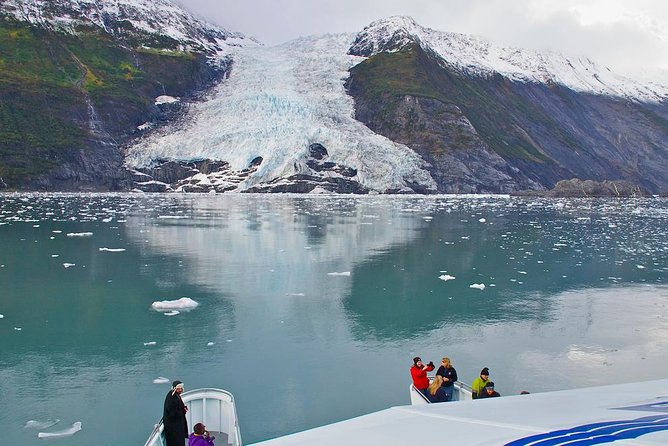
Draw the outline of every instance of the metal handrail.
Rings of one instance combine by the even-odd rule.
[[[242,444],[235,404],[233,395],[225,390],[214,388],[203,388],[185,392],[181,396],[183,401],[190,409],[192,401],[203,401],[202,409],[206,417],[206,399],[213,399],[225,403],[229,403],[230,414],[230,418],[232,418],[233,424],[229,423],[226,425],[230,427],[230,432],[222,431],[228,435],[229,443],[237,446],[241,446]],[[164,445],[162,434],[164,429],[163,422],[163,418],[155,426],[144,446],[153,446]],[[223,424],[221,417],[220,423],[222,427]]]

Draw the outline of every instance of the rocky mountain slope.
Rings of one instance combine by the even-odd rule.
[[[668,118],[667,89],[660,85],[644,84],[620,77],[587,61],[568,59],[562,56],[495,47],[487,42],[466,36],[429,30],[404,17],[373,23],[357,36],[349,53],[368,58],[352,69],[346,85],[356,104],[356,117],[376,132],[412,148],[431,164],[430,171],[441,192],[509,192],[518,190],[552,188],[558,180],[574,178],[602,181],[623,179],[643,186],[654,193],[668,189]]]
[[[181,115],[186,108],[186,99],[196,96],[229,73],[229,48],[247,44],[257,44],[243,37],[209,25],[190,15],[166,0],[123,0],[115,1],[73,0],[4,0],[0,5],[0,168],[1,185],[12,188],[61,190],[124,190],[132,187],[131,177],[123,166],[122,145],[136,137],[140,130]],[[161,95],[181,97],[183,101],[155,101]]]

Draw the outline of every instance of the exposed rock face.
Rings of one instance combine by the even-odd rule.
[[[645,197],[650,195],[648,191],[641,186],[623,180],[598,182],[590,180],[582,180],[575,178],[568,180],[562,180],[557,183],[554,188],[548,191],[526,191],[516,192],[515,195],[522,196],[560,197],[617,197],[621,198],[632,197]]]
[[[250,176],[261,166],[263,160],[260,156],[252,160],[247,168],[240,171],[234,171],[227,162],[204,160],[188,162],[179,162],[171,160],[160,160],[154,167],[134,170],[134,188],[146,192],[197,192],[201,193],[237,191],[251,193],[255,192],[294,193],[329,193],[366,194],[370,191],[353,178],[357,175],[357,170],[327,160],[329,156],[326,148],[320,144],[311,144],[305,164],[312,170],[265,183],[241,188],[242,183],[249,181]]]

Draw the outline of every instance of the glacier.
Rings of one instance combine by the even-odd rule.
[[[215,87],[208,99],[192,105],[187,119],[149,134],[126,150],[126,164],[129,169],[149,167],[159,159],[184,161],[208,159],[228,162],[231,168],[238,171],[245,169],[259,156],[263,160],[258,169],[240,183],[237,190],[241,191],[256,185],[297,174],[312,173],[306,162],[310,145],[318,143],[326,148],[329,161],[356,169],[355,181],[372,191],[383,192],[390,190],[412,192],[410,185],[418,184],[425,189],[436,190],[436,184],[427,169],[427,164],[411,149],[375,133],[354,118],[354,103],[343,87],[349,69],[366,58],[346,54],[356,34],[331,34],[326,36],[300,38],[274,47],[250,46],[230,49],[233,64],[230,76]]]

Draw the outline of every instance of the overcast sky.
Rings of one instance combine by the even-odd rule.
[[[345,32],[357,32],[373,21],[395,15],[409,15],[423,26],[439,30],[477,35],[502,44],[535,49],[552,49],[568,55],[584,55],[622,74],[641,73],[659,69],[668,70],[668,1],[664,0],[341,0],[331,1],[309,0],[174,0],[190,11],[230,31],[237,31],[256,38],[269,46],[306,35]]]

